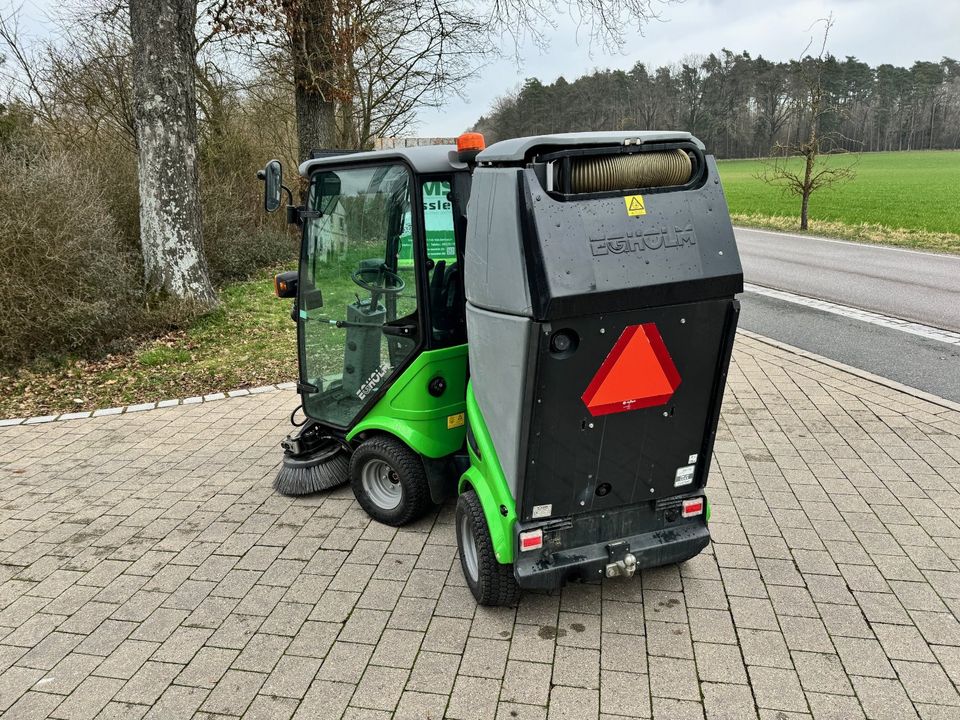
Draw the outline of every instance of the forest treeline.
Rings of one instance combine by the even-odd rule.
[[[918,61],[908,68],[883,63],[875,68],[853,57],[807,57],[799,61],[779,62],[726,50],[704,57],[689,57],[682,63],[653,68],[639,62],[629,70],[599,70],[570,82],[562,77],[547,85],[535,78],[527,79],[518,91],[498,100],[489,114],[479,119],[474,128],[486,134],[488,141],[533,134],[593,130],[646,129],[682,129],[693,133],[720,157],[754,157],[768,155],[776,145],[793,146],[808,130],[809,115],[806,111],[808,84],[803,81],[811,63],[819,63],[827,111],[820,117],[821,129],[838,139],[838,149],[874,151],[960,148],[960,61],[945,57],[939,62]]]

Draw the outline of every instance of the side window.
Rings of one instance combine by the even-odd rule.
[[[305,220],[298,302],[300,377],[307,389],[303,394],[305,412],[309,417],[339,427],[348,427],[374,395],[412,355],[417,346],[417,271],[414,255],[404,256],[405,242],[409,247],[409,231],[404,224],[418,193],[405,166],[394,164],[319,171],[312,177],[310,206],[323,213]]]
[[[421,190],[424,216],[426,255],[428,259],[428,298],[433,338],[436,344],[444,346],[465,342],[463,284],[457,257],[453,205],[449,197],[451,185],[449,180],[437,179],[423,182]]]

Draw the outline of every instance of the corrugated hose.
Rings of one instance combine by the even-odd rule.
[[[619,155],[605,155],[582,158],[572,158],[571,163],[571,192],[576,193],[586,193],[612,191],[634,188],[647,188],[683,185],[688,182],[692,173],[692,163],[688,154],[680,148],[671,150]],[[560,172],[560,163],[555,163],[556,173]],[[558,181],[554,187],[563,187]]]

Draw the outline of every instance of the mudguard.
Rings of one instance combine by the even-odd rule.
[[[517,519],[514,499],[511,495],[498,460],[494,446],[472,390],[472,383],[468,383],[466,396],[467,430],[467,446],[471,464],[459,481],[459,492],[463,493],[472,487],[480,500],[497,560],[503,564],[513,563],[514,557],[513,529]]]

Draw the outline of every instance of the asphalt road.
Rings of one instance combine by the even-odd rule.
[[[746,281],[954,331],[960,331],[960,257],[756,230],[737,228],[736,234]]]
[[[932,340],[891,328],[886,328],[790,302],[748,292],[740,296],[741,306],[740,327],[895,381],[956,402],[960,402],[960,346]]]
[[[736,233],[746,281],[954,331],[960,330],[960,258],[737,228]],[[747,292],[742,295],[741,327],[780,341],[960,403],[960,347],[787,301]]]

